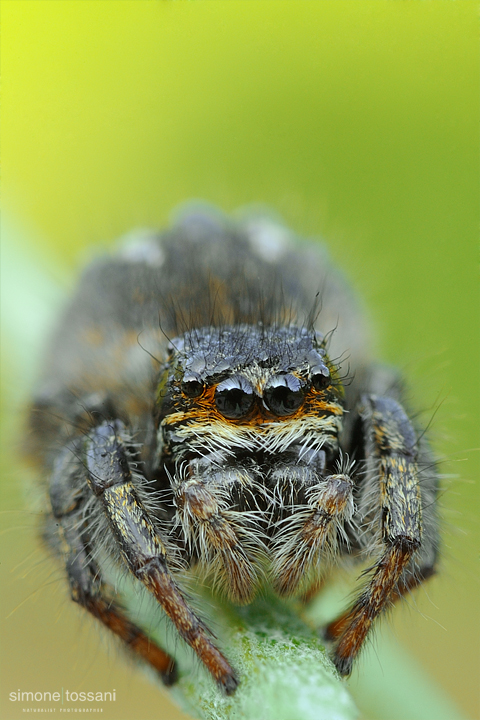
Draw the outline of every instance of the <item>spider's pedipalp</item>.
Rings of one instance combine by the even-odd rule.
[[[201,476],[195,476],[193,468],[191,478],[178,484],[175,488],[175,500],[177,508],[177,517],[187,543],[208,566],[217,586],[227,593],[235,601],[242,604],[250,601],[258,583],[258,569],[255,563],[264,548],[258,526],[259,513],[251,510],[239,512],[232,509],[233,501],[231,495],[233,487],[240,493],[251,484],[248,477],[238,477],[232,472],[233,480],[227,481],[228,473],[215,472]]]
[[[352,480],[346,475],[333,475],[320,479],[317,484],[309,487],[306,493],[307,504],[279,523],[274,546],[272,575],[275,588],[282,595],[288,595],[305,586],[313,569],[319,566],[321,560],[327,560],[328,553],[333,554],[336,548],[337,534],[350,519],[353,513]]]

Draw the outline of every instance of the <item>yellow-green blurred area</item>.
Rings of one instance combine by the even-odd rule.
[[[155,0],[2,0],[2,207],[13,231],[4,231],[4,314],[2,505],[2,685],[0,703],[4,719],[25,717],[7,698],[10,691],[64,687],[121,691],[122,703],[104,710],[102,717],[123,720],[181,717],[167,699],[117,653],[69,603],[61,572],[44,557],[35,540],[36,515],[26,513],[22,475],[16,454],[7,448],[19,430],[18,396],[24,403],[41,359],[41,334],[48,325],[35,294],[37,286],[66,287],[86,257],[135,227],[164,226],[174,206],[197,197],[229,210],[251,203],[269,205],[299,234],[321,236],[366,303],[378,335],[378,357],[401,368],[410,383],[410,400],[442,459],[444,540],[440,574],[393,613],[390,622],[397,641],[469,717],[478,718],[479,636],[478,570],[479,518],[479,350],[477,285],[479,68],[478,2],[387,0],[296,1],[214,0],[194,2]],[[392,707],[379,720],[398,717]],[[385,674],[378,662],[378,685]]]

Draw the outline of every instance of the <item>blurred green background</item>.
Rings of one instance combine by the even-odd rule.
[[[68,602],[61,572],[44,557],[35,540],[36,513],[24,511],[32,496],[15,453],[21,411],[40,365],[42,340],[81,263],[133,227],[163,226],[177,203],[199,197],[228,210],[253,202],[274,207],[297,232],[322,237],[365,301],[378,334],[377,356],[402,368],[410,383],[410,397],[442,458],[444,539],[441,574],[394,612],[384,627],[468,717],[478,718],[479,638],[479,356],[477,259],[479,179],[478,2],[358,0],[172,2],[161,0],[2,0],[2,67],[3,323],[2,500],[1,715],[9,720],[25,715],[6,698],[13,689],[121,689],[122,703],[104,710],[102,717],[123,720],[181,717],[166,698],[116,655],[116,651]],[[378,686],[388,672],[377,662]],[[394,707],[384,710],[380,720],[396,717]]]

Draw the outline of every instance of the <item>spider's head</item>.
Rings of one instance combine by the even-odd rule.
[[[283,456],[289,456],[289,463],[336,449],[343,411],[342,403],[343,391],[336,368],[328,359],[321,335],[305,328],[252,325],[239,325],[220,328],[207,327],[192,330],[171,342],[169,359],[160,380],[157,399],[157,417],[163,450],[178,462],[198,458],[208,458],[218,467],[242,467],[255,462],[264,468]]]

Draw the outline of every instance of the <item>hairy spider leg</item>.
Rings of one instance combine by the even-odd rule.
[[[337,641],[334,652],[334,662],[341,675],[348,675],[375,618],[387,607],[421,580],[421,574],[416,576],[415,561],[419,554],[422,542],[421,525],[422,504],[417,459],[418,447],[415,432],[402,406],[392,398],[364,395],[359,410],[365,438],[366,472],[363,493],[359,505],[360,514],[371,506],[372,492],[379,489],[380,495],[376,513],[371,521],[371,533],[381,533],[382,552],[367,586],[350,609],[327,627],[327,637]]]
[[[172,685],[177,679],[177,670],[175,660],[153,641],[138,627],[129,620],[120,605],[112,599],[113,591],[102,580],[100,572],[92,557],[87,537],[87,528],[81,512],[86,498],[77,492],[74,485],[74,478],[79,469],[76,450],[73,455],[70,446],[62,452],[57,460],[50,487],[50,496],[53,515],[57,523],[57,531],[60,538],[72,599],[91,614],[113,633],[123,641],[134,654],[145,661],[157,671],[165,685]]]
[[[101,499],[104,511],[126,564],[135,577],[152,593],[176,627],[181,636],[191,647],[225,693],[232,694],[238,685],[236,674],[226,659],[208,637],[210,632],[203,623],[191,610],[168,569],[166,547],[134,488],[126,450],[122,438],[125,434],[125,426],[118,420],[105,422],[92,429],[87,441],[86,458],[89,484],[94,494]]]

